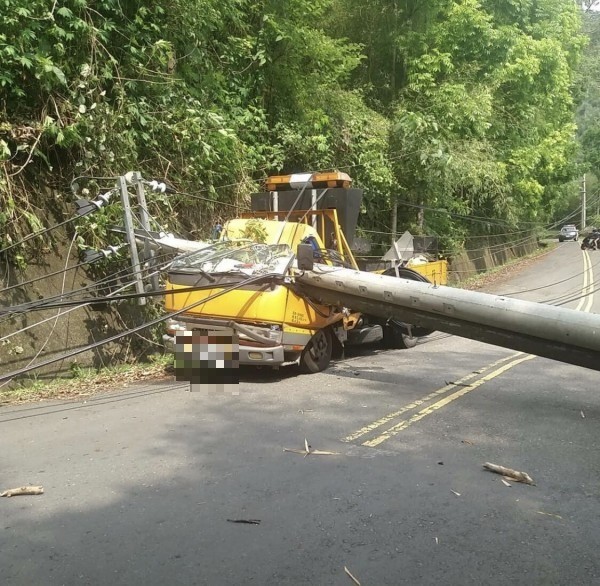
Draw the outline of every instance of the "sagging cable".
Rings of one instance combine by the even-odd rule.
[[[42,305],[31,308],[27,308],[27,311],[33,311],[53,309],[63,307],[75,306],[85,304],[99,304],[111,301],[119,301],[135,299],[142,297],[155,297],[185,293],[189,293],[213,288],[212,282],[216,279],[212,278],[209,285],[188,287],[175,290],[167,290],[153,291],[141,293],[134,293],[112,297],[108,296],[89,298],[80,300],[62,301],[57,301],[53,303],[45,303]],[[23,313],[19,306],[15,306],[6,310],[0,310],[0,316],[4,312],[9,314],[16,313]],[[283,279],[281,274],[277,273],[276,275]]]
[[[19,241],[12,244],[0,250],[0,254],[8,251],[32,239],[43,235],[51,231],[61,227],[78,219],[78,216],[75,216],[57,224],[40,231],[33,233]]]
[[[118,283],[122,276],[130,272],[131,268],[126,268],[105,278],[95,282],[85,287],[36,301],[33,301],[0,310],[0,323],[15,316],[33,311],[49,309],[53,307],[51,303],[66,300],[77,294],[96,288],[111,286]],[[156,268],[152,275],[161,273],[169,268],[171,261],[163,265]],[[90,299],[82,299],[75,303],[86,303]],[[151,277],[147,274],[145,278]]]
[[[29,325],[16,331],[6,335],[0,338],[0,343],[14,336],[25,332],[26,331],[55,319],[54,315]],[[89,302],[69,308],[59,315],[63,317],[71,312],[81,308],[93,305],[93,302]],[[120,287],[108,295],[108,297],[114,296],[122,291],[135,285],[135,281],[132,281]],[[148,276],[149,277],[160,273],[160,271],[156,271]]]

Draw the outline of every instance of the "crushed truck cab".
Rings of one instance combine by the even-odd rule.
[[[244,240],[223,241],[216,245],[176,260],[170,269],[165,302],[168,312],[191,306],[196,306],[167,324],[167,342],[172,344],[177,330],[206,330],[233,329],[239,337],[240,349],[240,363],[277,366],[298,360],[316,334],[342,320],[342,314],[331,306],[315,304],[294,290],[292,272],[295,255],[287,244],[252,243]],[[329,343],[324,355],[309,356],[317,365],[331,358]],[[298,229],[295,234],[307,233]],[[311,371],[312,363],[307,368]]]

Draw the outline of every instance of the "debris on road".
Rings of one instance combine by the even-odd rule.
[[[361,584],[357,578],[352,574],[346,566],[344,566],[344,571],[357,586],[361,586]]]
[[[461,493],[459,493],[451,489],[451,491],[454,495],[458,497],[461,496]]]
[[[501,478],[501,480],[505,486],[509,487],[513,486],[503,478],[502,480]]]
[[[43,494],[44,490],[42,486],[25,486],[17,488],[10,489],[0,493],[0,497],[8,497],[24,495],[36,495]]]
[[[447,386],[464,387],[468,387],[472,386],[471,384],[455,382],[453,381],[444,381],[446,385]]]
[[[486,469],[501,475],[509,478],[517,482],[520,482],[531,485],[534,485],[534,481],[527,473],[518,471],[498,465],[487,462],[482,465]]]
[[[543,512],[544,511],[537,511],[538,514],[554,517],[562,520],[562,516],[556,514]]]
[[[283,448],[283,452],[289,452],[301,454],[305,457],[309,455],[339,455],[339,452],[335,452],[318,450],[313,450],[305,437],[305,450],[295,449],[291,449]]]
[[[583,410],[581,410],[580,413],[582,418],[585,418],[585,415]]]
[[[258,519],[227,519],[227,521],[233,523],[246,524],[259,525],[262,521]]]

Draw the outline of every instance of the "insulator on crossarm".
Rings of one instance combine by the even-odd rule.
[[[121,248],[127,246],[127,244],[121,244],[116,246],[110,245],[105,249],[97,250],[91,250],[91,249],[83,251],[83,262],[90,264],[107,258],[118,253]]]
[[[155,192],[164,193],[175,193],[175,190],[169,186],[165,183],[154,180],[146,182],[146,183],[151,190]]]
[[[103,194],[98,195],[97,199],[92,201],[85,199],[79,199],[75,201],[76,208],[76,212],[78,216],[84,216],[94,212],[105,206],[109,204],[109,201],[114,191],[110,191]]]
[[[97,207],[103,207],[104,205],[108,205],[110,199],[113,194],[113,190],[99,195],[97,201],[96,199],[95,205],[98,205],[99,202],[103,202]]]

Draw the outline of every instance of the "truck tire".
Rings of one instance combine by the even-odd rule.
[[[384,347],[395,349],[409,349],[415,347],[418,341],[418,336],[414,335],[405,328],[391,321],[383,326],[383,335],[384,333],[383,343]]]
[[[300,367],[303,373],[316,373],[325,370],[331,361],[333,349],[333,343],[332,334],[330,328],[324,328],[316,333],[309,342],[302,353],[300,359]]]

